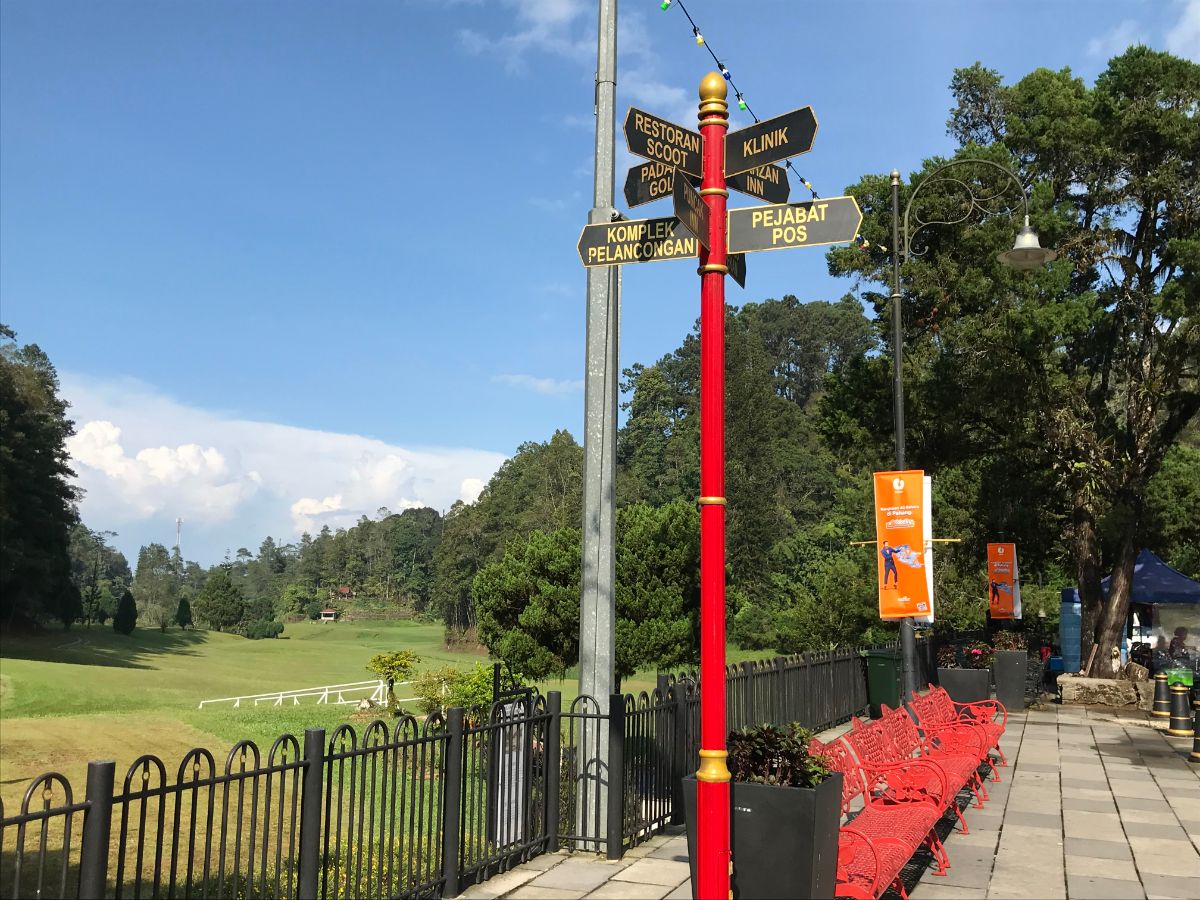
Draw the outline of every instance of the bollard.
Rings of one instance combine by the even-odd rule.
[[[1168,677],[1166,672],[1154,674],[1154,696],[1151,717],[1165,718],[1170,716],[1170,696],[1168,686]]]
[[[1190,690],[1188,686],[1181,684],[1170,685],[1170,719],[1167,733],[1173,736],[1187,737],[1192,735],[1192,729],[1190,720],[1189,699]]]
[[[1189,762],[1195,764],[1200,764],[1200,704],[1194,704],[1193,747],[1189,758]]]

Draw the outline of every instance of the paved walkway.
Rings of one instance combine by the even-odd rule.
[[[991,898],[1069,898],[1075,900],[1117,898],[1200,898],[1200,767],[1185,762],[1192,743],[1106,713],[1071,707],[1054,706],[1011,717],[1002,746],[1009,758],[1009,768],[1000,768],[1002,783],[987,783],[991,799],[984,809],[966,810],[970,834],[952,833],[945,842],[953,866],[946,877],[913,871],[912,900]],[[691,898],[686,838],[675,828],[628,852],[622,861],[610,862],[588,855],[548,854],[467,890],[462,896],[474,900],[580,900],[584,898],[634,898],[651,900]]]

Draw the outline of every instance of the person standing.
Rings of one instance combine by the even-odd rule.
[[[885,588],[888,587],[888,578],[890,573],[893,579],[893,588],[898,586],[898,571],[895,560],[895,556],[896,550],[890,546],[889,541],[884,541],[880,552],[884,562],[884,571],[883,584]]]

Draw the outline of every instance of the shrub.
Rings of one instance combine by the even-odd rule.
[[[113,628],[118,634],[129,635],[134,630],[138,616],[136,604],[132,593],[126,588],[119,601],[117,609],[113,619]]]
[[[797,787],[812,787],[824,781],[830,771],[823,757],[809,755],[808,748],[812,734],[796,722],[784,726],[764,725],[746,728],[730,733],[728,740],[728,761],[733,781]]]

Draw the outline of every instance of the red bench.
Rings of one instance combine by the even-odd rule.
[[[1007,766],[1007,761],[999,745],[999,741],[1006,727],[1007,711],[999,701],[989,700],[968,704],[956,704],[944,689],[930,685],[928,693],[923,696],[914,692],[909,704],[917,718],[919,726],[926,734],[948,726],[966,727],[984,735],[985,751],[982,758],[991,768],[996,779],[999,780],[999,774],[991,760],[989,750],[994,749],[998,755],[1002,766]]]
[[[954,799],[946,787],[943,772],[932,762],[916,759],[897,764],[876,765],[855,758],[847,744],[841,740],[826,744],[814,738],[810,743],[810,753],[824,757],[832,769],[843,774],[842,811],[847,820],[839,834],[837,896],[874,900],[894,886],[905,899],[907,892],[899,877],[901,870],[921,846],[929,847],[937,867],[935,874],[943,875],[949,864],[945,849],[935,829],[948,803],[953,805]],[[855,801],[861,798],[862,808],[856,809]]]

